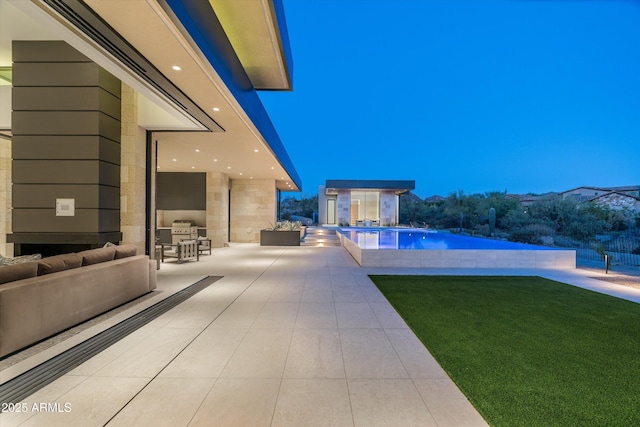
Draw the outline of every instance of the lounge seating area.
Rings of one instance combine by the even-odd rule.
[[[204,237],[201,236],[197,238],[198,247],[198,251],[201,256],[204,252],[208,252],[208,256],[212,254],[212,250],[211,239]]]
[[[377,220],[356,220],[356,226],[361,227],[378,227],[380,226],[380,222],[376,219]]]
[[[183,263],[183,262],[192,260],[199,261],[200,255],[206,252],[211,255],[212,246],[211,245],[211,239],[204,237],[199,237],[194,240],[184,240],[174,244],[169,244],[165,243],[161,244],[161,260],[163,263],[167,259],[176,259],[179,264]]]
[[[156,289],[156,263],[145,255],[136,255],[137,248],[131,244],[101,248],[49,257],[0,267],[0,357],[24,348],[112,309]]]

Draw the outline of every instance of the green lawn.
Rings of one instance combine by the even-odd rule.
[[[494,426],[640,426],[640,305],[537,277],[389,276],[370,276],[376,285],[488,422]]]

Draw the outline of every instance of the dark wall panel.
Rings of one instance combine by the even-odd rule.
[[[76,209],[94,208],[115,209],[119,209],[120,205],[120,193],[119,188],[101,185],[74,185],[52,184],[14,184],[14,189],[12,201],[13,208],[44,208],[48,209],[55,208],[57,198],[62,198],[75,199],[75,205]]]
[[[65,42],[61,41],[13,41],[12,56],[14,62],[92,62],[89,58]]]
[[[12,157],[13,204],[12,221],[13,234],[7,239],[20,245],[65,244],[97,244],[121,235],[120,231],[121,95],[121,82],[75,49],[61,41],[13,41]],[[74,216],[56,216],[56,198],[74,199],[75,209]]]
[[[107,185],[119,188],[120,184],[120,170],[119,166],[97,160],[13,160],[12,178],[13,183],[28,184],[98,184]]]
[[[97,135],[14,135],[12,139],[13,143],[12,154],[13,159],[18,160],[54,159],[67,160],[78,159],[76,160],[97,159],[114,164],[119,165],[121,161],[121,147],[119,143]]]
[[[206,173],[198,173],[163,172],[165,173],[158,173],[156,182],[157,196],[156,207],[160,210],[206,210]]]
[[[26,110],[49,111],[58,111],[99,110],[106,114],[117,119],[121,119],[121,106],[120,99],[111,93],[101,88],[93,87],[13,87],[12,107],[14,111],[19,111]]]
[[[61,62],[47,63],[14,62],[12,80],[14,85],[19,86],[61,86],[65,87],[84,86],[92,86],[97,87],[101,76],[95,63],[65,63]]]
[[[74,217],[55,217],[55,209],[17,209],[13,209],[14,214],[12,226],[14,233],[94,233],[115,232],[119,232],[120,214],[119,210],[91,209],[76,209]]]
[[[119,120],[98,111],[13,111],[12,118],[12,132],[19,135],[97,135],[105,137],[115,141],[119,141],[121,134],[121,125]]]

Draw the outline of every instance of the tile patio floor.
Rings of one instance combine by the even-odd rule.
[[[0,372],[0,383],[182,288],[210,275],[225,277],[26,399],[27,413],[0,414],[0,426],[254,426],[478,426],[487,425],[368,278],[367,274],[532,274],[587,287],[593,287],[640,302],[640,291],[592,279],[577,271],[368,269],[359,267],[343,247],[262,248],[255,244],[239,244],[215,250],[200,261],[183,264],[164,263],[159,273],[159,287],[154,297],[45,351]],[[60,403],[61,412],[33,412],[33,403]]]

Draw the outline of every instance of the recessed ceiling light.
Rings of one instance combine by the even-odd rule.
[[[195,166],[192,166],[191,169],[195,169]]]
[[[230,165],[229,167],[228,165],[227,169],[231,169]]]
[[[195,149],[195,152],[200,152],[200,149]]]
[[[242,176],[244,174],[241,172],[238,174]]]
[[[181,69],[181,67],[177,65],[173,65],[172,68],[172,69],[176,71],[180,71]]]
[[[272,165],[271,170],[274,170],[274,167]]]
[[[217,111],[216,112],[221,110],[217,107],[215,107],[214,106],[213,111]]]
[[[217,159],[213,159],[214,162],[217,162],[219,160]]]
[[[255,151],[256,153],[260,151],[258,149],[254,149],[254,153]]]
[[[174,158],[171,160],[175,162],[178,160],[175,158]]]

